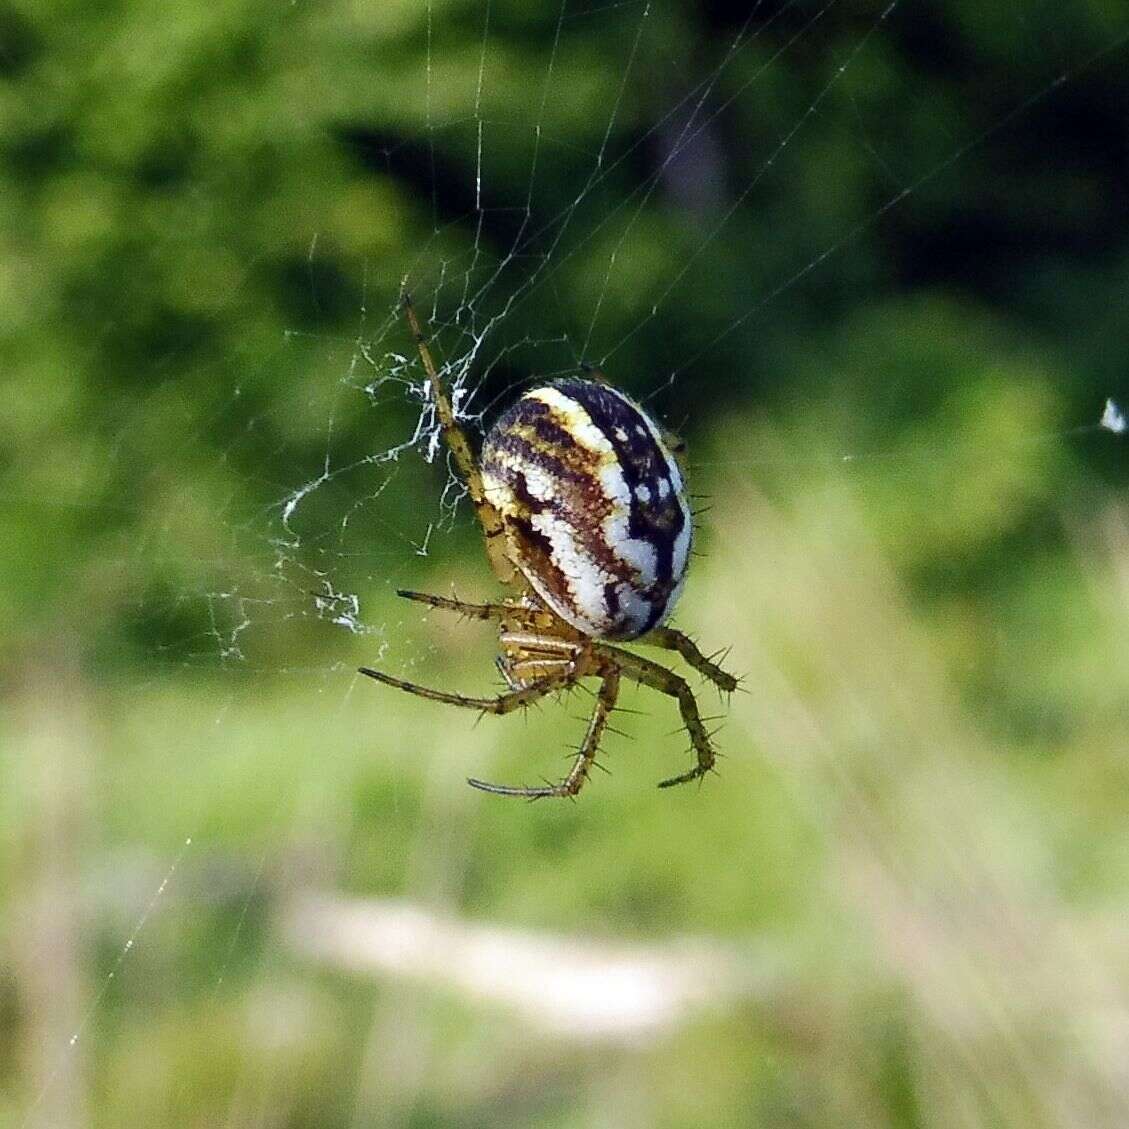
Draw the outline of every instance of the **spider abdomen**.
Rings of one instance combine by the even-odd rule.
[[[508,556],[551,610],[584,634],[594,638],[630,640],[663,622],[673,607],[685,576],[693,530],[681,472],[656,425],[636,402],[603,383],[576,378],[563,380],[526,392],[493,426],[485,440],[480,465],[486,496],[504,520]]]

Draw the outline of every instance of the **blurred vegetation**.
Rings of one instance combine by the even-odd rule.
[[[0,805],[0,1126],[372,1125],[1124,1125],[1128,1111],[1126,938],[1129,525],[1124,445],[1095,427],[1107,397],[1125,398],[1129,270],[1129,16],[1109,0],[902,3],[610,4],[382,0],[371,4],[40,3],[0,6],[0,459],[0,656],[4,695]],[[731,654],[749,689],[729,707],[722,778],[672,796],[652,788],[683,756],[670,703],[634,692],[602,775],[578,804],[500,804],[464,788],[466,774],[516,781],[551,772],[582,728],[583,696],[520,719],[483,723],[355,681],[359,661],[473,693],[492,685],[490,633],[397,605],[395,587],[489,594],[478,540],[419,421],[419,372],[394,305],[405,276],[461,379],[475,430],[531,379],[595,362],[690,438],[692,484],[710,503],[679,624]],[[775,971],[769,988],[635,1044],[568,1042],[450,990],[314,967],[289,950],[277,917],[289,894],[307,885],[360,899],[396,895],[461,918],[627,943],[703,935],[753,945]]]

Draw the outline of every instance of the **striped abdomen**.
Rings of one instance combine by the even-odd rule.
[[[540,597],[559,616],[589,637],[630,640],[660,624],[672,609],[684,581],[691,540],[691,519],[680,469],[657,428],[639,405],[609,386],[590,380],[566,379],[526,392],[495,424],[484,441],[481,466],[486,496],[504,518],[508,555]]]

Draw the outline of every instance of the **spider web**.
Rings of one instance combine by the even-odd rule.
[[[389,178],[425,184],[431,201],[415,199],[418,245],[393,262],[355,262],[361,294],[354,338],[318,329],[323,249],[319,231],[311,231],[306,264],[315,328],[288,330],[285,351],[300,354],[305,375],[293,409],[324,416],[324,451],[304,475],[287,466],[276,502],[246,520],[218,515],[229,527],[258,541],[260,566],[249,573],[241,561],[229,584],[209,582],[197,595],[181,590],[173,598],[206,605],[209,628],[196,648],[184,637],[170,645],[178,662],[246,662],[250,632],[303,618],[367,637],[378,661],[392,645],[385,600],[373,607],[372,580],[396,587],[396,562],[431,555],[455,527],[464,490],[451,469],[435,503],[411,528],[389,521],[408,476],[434,482],[418,465],[447,463],[422,371],[397,309],[396,271],[413,294],[435,340],[458,414],[477,435],[520,388],[595,364],[618,380],[617,359],[640,338],[654,338],[665,364],[623,374],[623,383],[643,398],[692,422],[699,373],[743,355],[728,343],[763,331],[777,306],[820,278],[843,250],[880,227],[887,216],[955,173],[1067,87],[1123,57],[1126,31],[1107,19],[1100,48],[1062,47],[1031,29],[1041,5],[1000,18],[1010,47],[1025,46],[1045,61],[1045,82],[1015,93],[1004,112],[907,158],[862,105],[875,49],[885,36],[912,26],[920,14],[899,0],[849,12],[843,36],[840,0],[810,6],[756,3],[697,78],[691,76],[654,25],[662,19],[651,2],[576,9],[564,2],[546,29],[539,97],[522,113],[500,118],[489,92],[503,67],[498,14],[483,4],[469,92],[457,103],[471,112],[444,120],[436,105],[446,59],[434,45],[436,13],[427,5],[425,65],[410,89],[424,109],[419,133],[406,143],[362,134],[347,139]],[[790,157],[843,131],[855,140],[861,160],[879,167],[888,192],[855,220],[813,218],[807,246],[776,249],[770,270],[696,332],[679,323],[676,342],[668,330],[687,297],[709,290],[726,239],[755,229],[759,195],[778,191]],[[623,70],[603,83],[588,150],[568,154],[566,204],[554,211],[538,205],[554,138],[550,107],[568,94],[577,61],[568,28],[592,19],[604,22]],[[816,55],[827,62],[779,136],[760,138],[738,169],[722,161],[718,131],[735,107],[749,113],[797,59]],[[635,238],[656,196],[688,194],[692,225],[677,263],[655,272],[636,260]],[[495,198],[490,145],[503,135],[507,159],[529,169],[519,198]],[[642,121],[636,84],[656,67],[679,78],[653,114]],[[618,176],[635,161],[652,166],[627,192]],[[462,179],[453,195],[467,200],[443,201],[454,168]],[[840,456],[852,462],[883,452],[847,449]],[[335,678],[345,669],[332,661],[318,673]],[[915,97],[912,76],[900,75],[907,100]],[[372,435],[358,455],[357,427]],[[277,418],[292,410],[285,400],[271,408]],[[240,417],[239,384],[228,410]]]
[[[488,596],[486,568],[466,570],[476,536],[461,484],[448,464],[422,370],[397,306],[402,281],[428,326],[459,416],[475,436],[528,383],[595,365],[679,427],[713,400],[747,413],[754,402],[740,375],[781,348],[776,326],[829,302],[849,321],[855,288],[891,285],[875,262],[837,278],[844,251],[873,240],[907,207],[933,208],[960,176],[983,177],[1014,146],[1033,144],[1027,123],[1105,69],[1124,66],[1129,22],[1081,4],[1051,16],[1042,2],[1019,2],[994,15],[1002,50],[1040,59],[1042,80],[1006,91],[982,112],[953,115],[907,144],[884,123],[874,89],[894,84],[927,124],[933,111],[911,73],[892,73],[887,44],[929,23],[920,6],[904,0],[868,5],[757,2],[719,37],[709,60],[680,57],[677,19],[657,3],[562,4],[537,30],[537,94],[528,105],[506,104],[517,18],[495,0],[455,13],[430,2],[390,43],[414,46],[387,121],[343,128],[339,138],[387,209],[414,235],[383,250],[344,252],[316,222],[304,233],[305,305],[272,350],[256,343],[215,367],[210,414],[185,434],[186,451],[212,433],[231,436],[227,447],[199,473],[222,484],[173,490],[164,522],[121,553],[124,567],[168,561],[167,575],[136,597],[134,615],[153,682],[130,687],[139,698],[184,668],[215,675],[218,703],[210,713],[221,742],[230,706],[262,680],[317,688],[336,718],[352,707],[358,660],[403,674],[443,659],[428,622],[396,603],[395,588],[423,585],[473,598]],[[891,428],[844,435],[806,450],[750,454],[738,444],[714,445],[690,466],[719,484],[763,471],[838,483],[858,465],[897,460],[910,478],[927,473],[934,440]],[[161,824],[172,861],[121,935],[126,939],[35,1104],[45,1101],[168,894],[212,836],[214,795],[192,795],[173,834]],[[841,153],[844,139],[858,166],[843,175],[873,176],[877,188],[864,208],[809,215],[798,170],[817,146]],[[1096,443],[1105,393],[1087,414],[1051,425],[1017,423],[1014,451],[972,438],[973,461],[1026,460],[1028,448],[1059,450],[1079,437]],[[755,372],[748,382],[761,398],[802,419],[819,382]],[[241,897],[228,953],[208,976],[217,991],[226,978],[256,889]],[[575,31],[594,22],[601,27],[607,56],[591,68],[580,55],[591,41]],[[888,389],[895,416],[912,416],[916,382]],[[737,277],[749,262],[729,246],[744,239],[763,251],[754,277]],[[198,557],[186,564],[184,530],[206,529]],[[788,212],[805,216],[780,244],[774,226]],[[302,819],[267,802],[271,820],[292,830]],[[745,134],[763,107],[771,107],[771,129]],[[667,255],[656,254],[655,224],[673,241]],[[185,460],[158,454],[152,475]],[[120,431],[123,452],[134,443],[129,419]],[[821,431],[834,416],[821,408],[813,424]],[[170,390],[159,384],[138,415]],[[227,490],[225,506],[199,510]],[[655,217],[664,200],[677,217]],[[338,201],[313,203],[328,214]]]

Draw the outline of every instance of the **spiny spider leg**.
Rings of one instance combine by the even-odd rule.
[[[639,683],[677,699],[683,723],[689,735],[697,757],[697,764],[687,772],[660,782],[658,787],[664,788],[683,783],[702,777],[714,767],[716,756],[700,716],[694,694],[685,679],[653,661],[609,645],[596,643],[592,649],[606,664],[617,666],[623,674]]]
[[[601,685],[585,736],[572,767],[567,775],[559,784],[542,787],[530,787],[497,785],[470,778],[467,783],[476,788],[494,794],[527,798],[568,797],[577,795],[587,779],[597,753],[600,740],[607,726],[608,718],[614,707],[619,690],[620,674],[614,665],[610,665],[603,670]]]
[[[409,293],[403,289],[401,296],[401,304],[427,376],[444,440],[455,464],[464,481],[484,534],[488,558],[495,575],[503,582],[509,582],[514,577],[514,568],[505,553],[504,526],[499,512],[487,498],[480,469],[473,455],[468,439],[457,421],[451,399],[441,380]]]
[[[736,691],[740,681],[704,655],[690,638],[682,632],[664,627],[654,629],[638,641],[641,643],[656,646],[675,651],[693,668],[723,691],[729,693]]]
[[[408,590],[396,590],[396,596],[421,603],[437,609],[451,611],[471,619],[486,621],[493,620],[502,620],[514,617],[524,618],[522,608],[500,603],[474,604],[455,598]]]
[[[359,673],[390,686],[406,691],[423,698],[494,714],[503,715],[530,704],[568,683],[570,676],[554,676],[543,678],[532,684],[491,698],[477,698],[441,691],[402,680],[370,668],[361,667]]]

